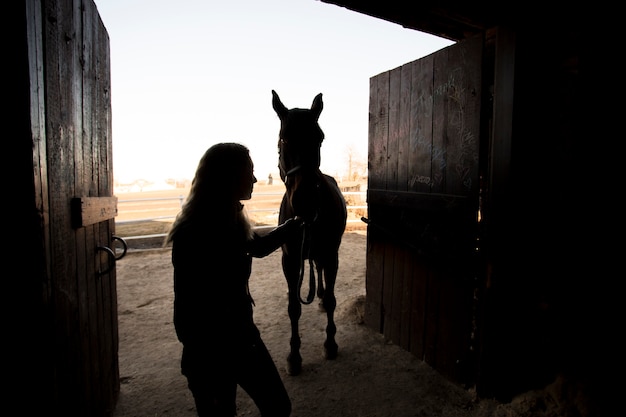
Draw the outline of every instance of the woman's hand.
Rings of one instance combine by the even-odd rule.
[[[287,221],[291,220],[300,226],[304,226],[305,222],[304,218],[300,216],[296,216],[292,219],[290,219]]]
[[[303,218],[296,216],[296,217],[288,219],[276,228],[262,236],[257,235],[247,243],[247,248],[246,252],[251,256],[260,258],[268,255],[278,248],[288,240],[297,237],[305,223]]]

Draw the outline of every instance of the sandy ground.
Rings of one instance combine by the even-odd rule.
[[[319,310],[317,302],[304,306],[300,323],[302,340],[303,372],[298,376],[288,376],[285,370],[290,338],[287,311],[287,289],[280,267],[280,249],[264,259],[254,259],[250,288],[256,303],[255,320],[280,371],[293,403],[293,417],[334,416],[359,417],[416,417],[435,416],[458,417],[547,417],[573,415],[565,412],[559,402],[558,383],[546,390],[527,393],[506,404],[484,399],[476,400],[472,392],[455,385],[409,353],[385,341],[381,335],[366,327],[362,321],[365,281],[366,237],[363,233],[345,233],[340,252],[340,268],[336,291],[338,305],[336,315],[339,358],[330,362],[321,357],[326,315]],[[195,406],[179,367],[181,347],[175,336],[172,320],[173,299],[171,253],[168,249],[130,251],[117,265],[120,340],[119,349],[121,391],[114,417],[195,416]],[[257,408],[243,390],[238,392],[238,416],[258,416]]]

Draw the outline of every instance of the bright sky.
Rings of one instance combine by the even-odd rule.
[[[404,28],[399,25],[315,0],[94,0],[110,37],[112,90],[113,160],[115,181],[126,182],[142,179],[193,178],[198,161],[207,148],[217,142],[230,141],[243,143],[250,148],[255,167],[255,175],[263,181],[271,171],[277,179],[277,145],[279,121],[271,105],[271,90],[275,89],[287,107],[309,108],[316,94],[323,93],[324,109],[319,120],[326,137],[322,145],[322,171],[335,176],[346,175],[348,164],[348,148],[355,158],[367,163],[369,78],[452,45],[451,41]]]

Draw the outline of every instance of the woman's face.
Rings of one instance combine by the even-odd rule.
[[[256,183],[257,179],[254,175],[253,168],[253,164],[250,159],[244,168],[241,174],[240,179],[238,186],[238,196],[239,200],[247,200],[251,199],[254,183]]]

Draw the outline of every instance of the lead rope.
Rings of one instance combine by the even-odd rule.
[[[305,305],[311,304],[314,299],[316,287],[316,285],[313,261],[310,256],[310,225],[305,223],[303,230],[303,232],[300,255],[300,270],[297,291],[300,302]],[[309,292],[305,301],[301,295],[301,290],[304,279],[305,263],[305,258],[309,258]],[[305,249],[307,241],[309,241],[307,257],[305,255]]]

